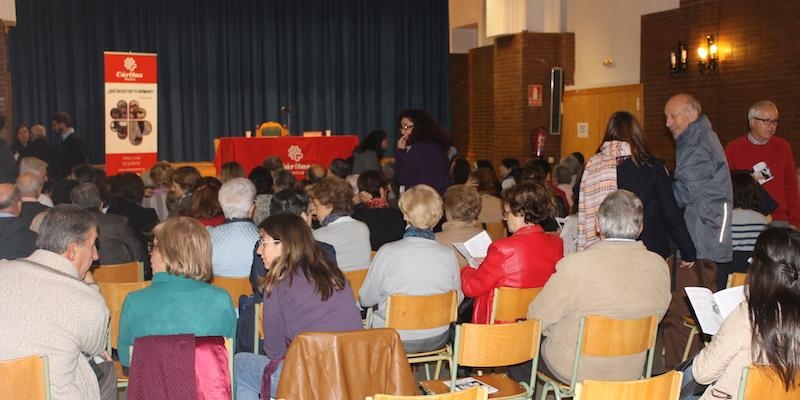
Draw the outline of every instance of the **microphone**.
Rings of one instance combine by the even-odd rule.
[[[281,107],[280,111],[286,113],[290,113],[291,111],[289,107],[287,106],[281,106]]]

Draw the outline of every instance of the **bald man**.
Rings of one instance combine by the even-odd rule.
[[[29,256],[36,248],[35,244],[37,236],[33,231],[29,230],[28,225],[18,217],[20,212],[21,204],[21,197],[19,192],[13,184],[3,183],[0,186],[0,259],[7,259],[11,260]]]
[[[682,325],[682,317],[689,314],[686,304],[684,286],[704,286],[716,291],[716,264],[731,262],[733,257],[731,237],[732,189],[729,169],[722,146],[707,117],[703,115],[700,103],[689,94],[678,94],[669,99],[665,106],[666,127],[672,132],[676,145],[675,180],[673,190],[679,207],[684,208],[684,219],[697,252],[697,261],[693,263],[681,263],[677,271],[673,271],[675,289],[670,307],[663,321],[666,368],[672,368],[681,361],[683,349],[690,330]]]

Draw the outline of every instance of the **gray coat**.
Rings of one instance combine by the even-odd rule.
[[[687,128],[676,140],[676,159],[675,176],[676,180],[672,185],[678,205],[685,208],[684,217],[688,229],[697,251],[697,259],[705,259],[719,263],[732,261],[731,222],[733,198],[730,174],[723,148],[707,117],[702,114],[696,121],[690,124]]]

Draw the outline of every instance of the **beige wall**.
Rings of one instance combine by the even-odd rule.
[[[575,32],[575,57],[576,65],[574,85],[567,87],[569,90],[636,84],[640,82],[640,23],[642,15],[679,7],[679,0],[555,0],[561,3],[562,28],[567,32]],[[468,42],[456,35],[455,40],[451,29],[465,26],[474,25],[477,29],[475,43],[479,46],[492,45],[493,39],[485,37],[485,2],[495,0],[449,0],[450,8],[451,49],[460,53],[465,52],[464,45]],[[552,7],[552,0],[527,1],[533,5],[541,3]],[[608,59],[613,60],[612,64],[604,66],[602,61]],[[528,9],[535,10],[536,6]],[[529,15],[528,19],[535,18]]]

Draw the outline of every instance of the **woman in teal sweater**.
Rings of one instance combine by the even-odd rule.
[[[156,335],[191,334],[198,336],[223,336],[235,339],[236,329],[236,316],[230,296],[225,290],[213,286],[206,282],[212,278],[210,235],[203,225],[193,218],[185,217],[175,217],[164,221],[154,228],[154,241],[148,245],[154,275],[150,287],[129,294],[124,301],[120,318],[118,349],[120,361],[125,367],[130,365],[129,348],[137,337]]]

